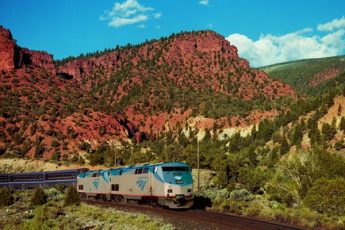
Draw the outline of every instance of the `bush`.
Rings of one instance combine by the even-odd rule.
[[[258,168],[246,167],[242,167],[239,171],[239,182],[244,185],[244,187],[254,194],[257,194],[262,192],[262,188],[267,179],[267,175],[266,172],[257,167]]]
[[[237,201],[249,201],[253,199],[253,195],[247,190],[245,189],[242,189],[238,190],[233,190],[230,194],[230,199]]]
[[[53,201],[58,201],[63,200],[63,195],[62,193],[58,188],[54,187],[52,188],[50,188],[46,190],[46,193],[48,197],[48,200]]]
[[[88,143],[84,141],[80,143],[79,144],[78,146],[80,150],[83,150],[89,152],[91,148],[91,145]]]
[[[61,152],[60,151],[56,151],[56,153],[55,151],[51,159],[55,161],[59,161],[59,160],[61,157]]]
[[[65,194],[64,203],[65,206],[76,204],[74,205],[80,205],[80,199],[79,194],[76,189],[75,186],[69,186]]]
[[[35,206],[45,204],[47,201],[47,196],[42,187],[40,187],[40,186],[36,188],[32,198],[31,199],[31,204]]]
[[[7,206],[13,204],[14,200],[12,193],[8,187],[3,187],[1,188],[0,189],[0,207],[5,206]]]
[[[54,139],[51,140],[51,147],[52,147],[56,148],[60,146],[60,144],[58,140],[54,138]]]
[[[307,194],[304,200],[305,204],[312,209],[317,211],[323,213],[334,215],[345,215],[345,179],[342,178],[330,179],[321,178],[314,183],[312,187],[308,190]]]

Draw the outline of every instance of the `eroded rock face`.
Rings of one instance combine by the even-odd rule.
[[[12,35],[10,31],[0,26],[0,70],[8,71],[12,70],[16,67],[15,62],[19,60],[14,60],[18,58],[18,49],[15,42],[13,40]]]
[[[24,67],[32,66],[33,67],[44,68],[47,72],[51,73],[55,73],[55,67],[52,56],[46,52],[42,51],[32,51],[28,49],[19,47],[13,39],[12,35],[10,31],[1,26],[0,27],[0,71],[9,71],[17,69]]]

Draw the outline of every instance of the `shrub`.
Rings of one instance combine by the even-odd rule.
[[[233,190],[230,194],[230,199],[237,201],[249,201],[253,199],[253,196],[248,190],[244,189],[239,189],[241,190]]]
[[[330,179],[321,178],[314,183],[312,187],[308,190],[307,194],[304,200],[305,204],[312,209],[317,211],[321,213],[336,215],[345,215],[345,179],[342,178]]]
[[[52,188],[50,188],[46,190],[46,195],[47,193],[48,200],[54,201],[58,201],[63,200],[63,195],[61,191],[58,188],[54,187]]]
[[[266,172],[257,167],[258,168],[246,167],[241,167],[239,171],[239,182],[244,185],[244,187],[254,194],[256,193],[260,193],[262,192],[262,188],[267,179],[267,175]]]
[[[80,199],[79,194],[76,189],[75,186],[69,186],[65,194],[64,203],[65,206],[76,204],[74,205],[80,205]]]
[[[54,139],[51,140],[51,146],[55,148],[59,147],[60,145],[59,141],[58,140],[54,138]]]
[[[80,143],[79,144],[78,146],[80,150],[83,150],[89,152],[91,148],[91,145],[88,143],[84,141]]]
[[[56,151],[56,153],[55,151],[51,159],[55,161],[59,161],[59,160],[61,157],[61,152],[60,151]]]
[[[5,206],[7,206],[13,204],[14,200],[12,193],[8,187],[3,187],[1,188],[0,189],[0,207]]]
[[[40,187],[40,186],[36,188],[32,198],[31,199],[31,204],[35,206],[45,204],[47,201],[47,196],[42,187]]]

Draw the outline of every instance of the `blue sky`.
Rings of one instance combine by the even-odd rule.
[[[339,55],[344,54],[345,48],[345,0],[291,0],[287,1],[265,0],[258,1],[242,0],[131,0],[61,0],[57,1],[49,0],[0,0],[0,24],[11,30],[14,37],[20,46],[38,50],[44,50],[54,55],[55,59],[78,55],[82,53],[92,52],[130,43],[135,44],[154,38],[158,38],[182,31],[209,29],[213,30],[221,34],[238,47],[240,56],[247,58],[252,66],[259,66],[297,59]]]

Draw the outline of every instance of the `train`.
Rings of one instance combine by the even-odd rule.
[[[39,186],[46,188],[53,187],[58,185],[62,185],[66,187],[72,185],[77,186],[77,178],[78,174],[89,170],[86,168],[82,168],[80,169],[73,169],[43,172],[20,173],[0,174],[0,187],[5,186],[10,188],[14,190],[30,190],[35,188]]]
[[[65,186],[74,185],[79,193],[81,198],[87,200],[98,200],[127,203],[146,203],[163,206],[172,209],[190,209],[193,205],[193,189],[192,170],[187,163],[180,162],[165,162],[154,164],[148,164],[118,168],[99,170],[89,170],[85,168],[44,172],[5,174],[0,174],[0,186],[6,186],[16,190],[33,189],[38,186],[46,187],[52,187],[58,185],[63,185]]]

